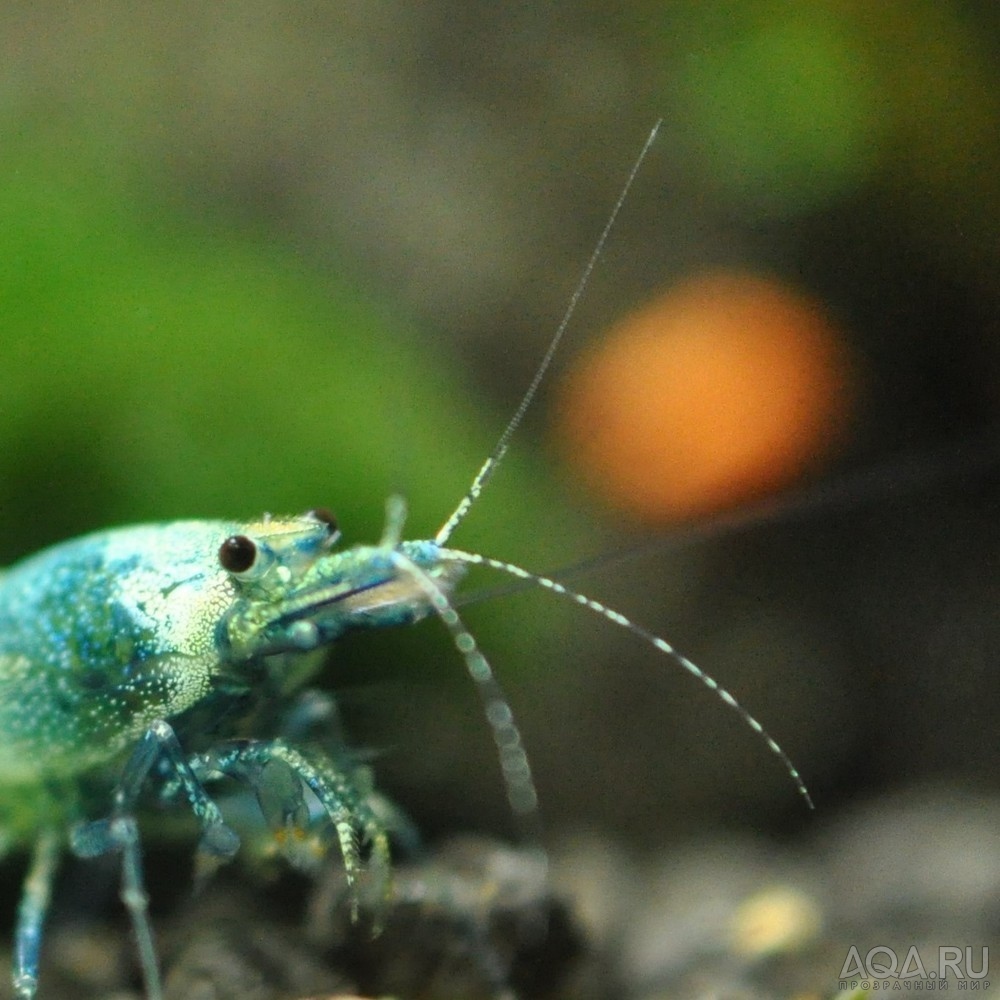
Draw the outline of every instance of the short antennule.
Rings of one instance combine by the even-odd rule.
[[[814,809],[814,803],[802,777],[787,754],[756,718],[725,688],[666,641],[607,606],[550,578],[533,573],[515,564],[458,549],[440,548],[439,557],[442,562],[456,562],[486,567],[535,584],[544,589],[568,599],[635,635],[666,655],[719,697],[723,702],[737,713],[750,728],[762,738],[769,749],[782,763],[809,808]]]
[[[536,844],[542,844],[541,825],[536,787],[519,728],[505,694],[488,661],[449,600],[448,596],[429,574],[396,549],[391,551],[391,558],[400,573],[407,575],[423,590],[432,608],[450,633],[481,698],[496,748],[510,807],[517,818],[528,827],[525,831]]]
[[[633,183],[662,123],[662,119],[656,122],[632,166],[612,211],[583,270],[561,320],[528,387],[490,454],[477,473],[463,498],[435,536],[436,543],[442,546],[446,543],[483,491],[505,456],[511,440],[531,405],[543,380],[599,259]]]

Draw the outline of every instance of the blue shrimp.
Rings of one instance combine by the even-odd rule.
[[[16,922],[13,986],[19,1000],[36,997],[42,932],[59,858],[67,849],[81,858],[117,853],[121,861],[121,896],[133,926],[148,999],[162,1000],[162,989],[145,891],[136,814],[149,785],[164,805],[186,800],[202,829],[196,859],[200,878],[234,856],[241,843],[208,790],[223,777],[251,787],[277,850],[292,863],[305,868],[331,848],[341,852],[355,918],[366,879],[383,898],[387,892],[392,811],[374,790],[367,770],[345,751],[290,737],[293,719],[301,731],[323,712],[307,688],[328,646],[349,631],[412,623],[433,614],[447,627],[483,700],[512,809],[527,818],[535,813],[538,798],[519,730],[488,662],[453,607],[451,597],[469,564],[499,570],[568,598],[651,644],[709,687],[766,741],[809,802],[804,783],[785,753],[733,696],[666,642],[598,602],[515,565],[448,546],[449,539],[487,484],[537,391],[655,131],[632,171],[532,383],[468,492],[433,539],[403,541],[405,509],[401,499],[391,497],[380,543],[338,549],[339,530],[327,510],[251,522],[187,521],[112,529],[62,543],[29,558],[0,574],[0,852],[26,845],[33,850]],[[251,729],[260,705],[272,710],[280,737],[262,738]]]

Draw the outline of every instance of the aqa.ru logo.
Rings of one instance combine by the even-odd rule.
[[[985,979],[989,972],[989,949],[984,945],[980,950],[972,947],[942,946],[938,947],[937,966],[927,968],[915,944],[910,947],[901,961],[895,950],[887,946],[877,945],[862,956],[857,946],[851,946],[839,976],[841,990],[913,989],[918,990],[949,990],[951,980],[956,980],[958,990],[988,990],[990,983]]]

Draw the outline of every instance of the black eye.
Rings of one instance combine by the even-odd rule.
[[[253,540],[244,535],[233,535],[226,539],[220,547],[218,555],[220,565],[230,573],[244,573],[253,566],[257,556],[257,546]]]
[[[334,534],[338,529],[338,525],[335,517],[328,508],[316,508],[308,512],[307,516],[311,517],[315,520],[327,526],[329,534]]]

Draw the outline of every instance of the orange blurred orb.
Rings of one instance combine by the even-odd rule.
[[[690,279],[623,321],[572,372],[565,386],[557,430],[571,461],[611,504],[649,522],[667,523],[739,505],[789,485],[834,446],[847,421],[853,399],[853,373],[842,338],[817,305],[802,294],[769,279],[746,274],[716,273]]]

